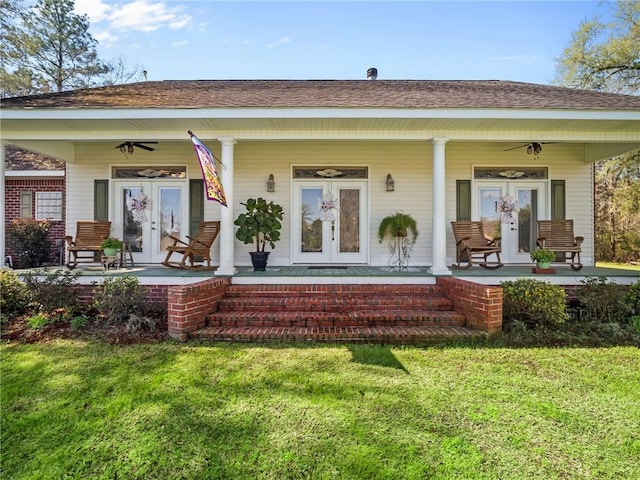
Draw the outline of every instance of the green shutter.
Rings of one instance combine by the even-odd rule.
[[[456,221],[471,221],[471,180],[456,180]]]
[[[202,179],[194,179],[189,181],[189,196],[190,200],[189,205],[189,215],[190,235],[194,236],[197,231],[198,225],[201,221],[204,221],[204,183]]]
[[[108,190],[109,184],[109,180],[94,180],[94,220],[99,221],[109,221],[109,194]]]
[[[33,192],[29,190],[25,190],[20,192],[20,218],[31,218],[33,215]]]
[[[565,180],[551,180],[551,219],[565,219],[565,204],[566,206],[565,197]]]

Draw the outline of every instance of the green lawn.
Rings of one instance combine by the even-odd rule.
[[[68,341],[39,345],[1,345],[2,478],[11,479],[329,479],[633,479],[640,478],[640,349],[631,347],[546,349],[462,348],[391,348],[374,346],[240,346],[169,343],[125,346]]]

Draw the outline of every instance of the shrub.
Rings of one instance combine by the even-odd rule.
[[[72,318],[70,322],[70,327],[74,330],[79,330],[85,327],[88,321],[87,317],[83,315],[79,315]]]
[[[549,283],[531,279],[521,279],[513,281],[502,282],[503,292],[503,322],[507,330],[511,325],[522,324],[529,329],[546,328],[560,324],[568,320],[566,304],[566,294],[563,288]]]
[[[618,284],[603,277],[589,277],[581,281],[581,285],[577,287],[575,292],[579,302],[577,309],[578,317],[584,323],[590,322],[605,323],[619,323],[626,322],[631,314],[631,308],[628,303],[625,295],[626,287]]]
[[[49,236],[49,223],[46,221],[38,221],[27,218],[19,218],[12,221],[9,231],[9,241],[14,252],[21,257],[19,266],[25,268],[38,267],[48,260],[51,247],[51,242]]]
[[[126,322],[131,315],[144,315],[146,312],[147,297],[148,293],[146,289],[140,286],[137,278],[132,276],[125,276],[116,278],[107,278],[100,284],[95,287],[94,294],[94,307],[110,321],[117,322]]]
[[[630,285],[624,295],[624,301],[628,307],[632,316],[640,316],[640,280],[635,283]]]
[[[47,312],[52,312],[57,309],[64,309],[72,314],[80,312],[83,308],[78,299],[80,291],[80,287],[77,283],[77,279],[80,273],[64,270],[65,271],[47,272],[39,272],[27,273],[22,276],[27,287],[31,293],[33,305],[37,310]]]
[[[31,301],[31,295],[29,290],[23,281],[13,272],[9,270],[3,269],[0,272],[0,312],[9,319],[27,312]]]

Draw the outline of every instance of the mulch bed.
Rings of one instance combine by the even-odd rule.
[[[166,318],[154,319],[157,327],[153,330],[142,329],[134,333],[127,332],[124,324],[115,324],[99,318],[90,319],[85,326],[77,329],[71,328],[69,322],[64,321],[51,325],[35,329],[28,325],[26,315],[12,320],[2,326],[0,336],[3,342],[8,343],[30,344],[35,343],[48,343],[61,339],[73,339],[89,341],[97,341],[112,344],[124,344],[155,343],[169,340]]]

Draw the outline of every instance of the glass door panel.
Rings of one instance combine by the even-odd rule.
[[[342,181],[331,180],[314,182],[306,181],[295,182],[294,187],[293,222],[292,230],[294,234],[292,258],[294,263],[363,263],[367,262],[365,243],[367,222],[363,217],[366,213],[366,182]]]
[[[121,238],[130,247],[135,263],[159,263],[166,257],[166,247],[172,242],[168,235],[173,235],[183,239],[188,232],[184,229],[184,220],[188,213],[185,198],[186,186],[185,182],[149,181],[131,183],[130,181],[114,181],[115,199],[113,222],[113,234]]]

